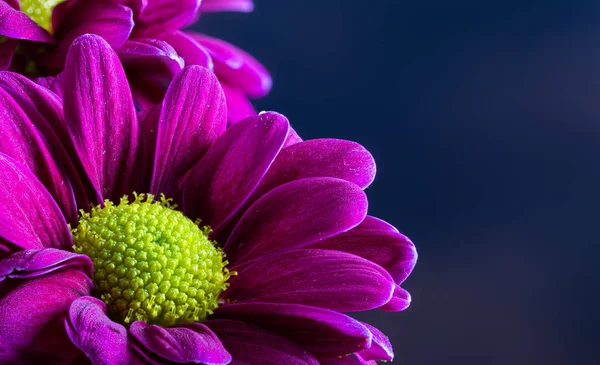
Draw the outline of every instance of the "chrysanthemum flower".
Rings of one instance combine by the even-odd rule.
[[[145,106],[161,102],[168,81],[185,65],[197,64],[214,71],[221,82],[227,99],[230,123],[255,114],[248,98],[263,97],[271,89],[271,78],[263,66],[247,53],[224,41],[190,31],[180,29],[196,19],[201,12],[224,11],[252,11],[252,1],[244,0],[96,0],[0,0],[0,70],[11,70],[33,77],[54,76],[62,70],[71,41],[84,34],[96,34],[102,36],[117,52],[125,68],[136,102]],[[53,81],[41,78],[40,82],[47,86]]]
[[[411,271],[417,258],[413,244],[389,224],[367,215],[367,200],[363,191],[375,177],[373,157],[361,146],[349,141],[329,139],[301,141],[284,117],[271,111],[239,122],[226,130],[225,101],[220,84],[211,72],[199,66],[186,67],[171,83],[161,106],[137,115],[123,69],[115,53],[101,37],[86,35],[75,40],[66,60],[64,99],[24,77],[10,72],[0,72],[0,260],[0,363],[37,364],[152,364],[191,363],[214,364],[374,364],[374,359],[390,360],[394,356],[389,341],[380,331],[343,313],[377,309],[401,311],[411,302],[408,293],[399,287]]]

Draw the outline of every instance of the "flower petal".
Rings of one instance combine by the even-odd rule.
[[[217,79],[211,72],[200,66],[188,66],[172,82],[165,97],[159,121],[153,174],[150,192],[155,194],[164,193],[172,198],[184,176],[205,153],[214,142],[224,133],[226,126],[226,113],[224,96]]]
[[[153,72],[173,76],[180,72],[184,65],[184,60],[180,57],[172,46],[166,42],[155,39],[136,39],[127,41],[117,50],[117,54],[122,63],[124,68],[129,71],[142,72]]]
[[[402,311],[406,309],[410,306],[411,300],[411,296],[406,290],[402,288],[398,285],[396,285],[393,295],[390,301],[380,308],[381,309],[388,312],[395,312]]]
[[[210,320],[203,323],[215,332],[226,348],[230,352],[233,359],[230,365],[265,364],[310,365],[319,365],[318,361],[308,352],[297,344],[283,337],[274,334],[252,324],[238,321],[228,320]]]
[[[69,364],[80,353],[71,343],[64,330],[63,319],[73,301],[83,295],[88,295],[92,287],[91,280],[83,273],[78,270],[68,269],[63,271],[51,273],[34,279],[21,282],[0,297],[0,337],[2,341],[0,348],[0,358],[3,364],[30,364],[53,363]]]
[[[244,94],[242,90],[230,86],[223,82],[222,85],[226,99],[227,105],[227,119],[229,124],[234,124],[249,117],[254,116],[257,114],[248,97]]]
[[[250,118],[231,127],[210,149],[205,156],[190,172],[184,184],[184,209],[189,217],[202,219],[204,224],[208,224],[216,230],[236,213],[261,180],[277,154],[280,150],[287,135],[289,126],[287,118],[275,113],[266,113],[259,116]]]
[[[211,56],[209,54],[203,47],[190,36],[184,32],[178,30],[178,31],[164,35],[160,38],[169,44],[176,50],[177,54],[183,58],[185,62],[185,65],[199,65],[213,71],[214,67]]]
[[[203,0],[200,7],[200,13],[209,12],[221,12],[225,11],[244,12],[252,12],[254,8],[253,0]]]
[[[200,0],[154,0],[148,2],[139,15],[136,21],[135,38],[151,37],[153,38],[159,35],[173,32],[188,24],[195,16],[200,4]]]
[[[21,39],[40,42],[53,43],[53,38],[49,33],[33,21],[29,16],[22,12],[13,8],[9,4],[2,0],[0,0],[0,35],[4,36],[8,38]]]
[[[357,353],[356,356],[360,359],[364,361],[378,360],[387,361],[392,361],[394,357],[394,354],[391,343],[390,343],[388,338],[380,331],[376,328],[366,323],[361,323],[366,327],[367,327],[372,334],[373,334],[371,347],[368,348]]]
[[[207,327],[200,323],[189,324],[184,327],[178,327],[164,328],[154,325],[149,325],[141,321],[135,321],[130,327],[129,331],[133,337],[137,339],[144,349],[167,360],[179,363],[186,363],[190,362],[211,365],[223,365],[228,364],[231,360],[231,355],[226,351],[218,337]]]
[[[370,347],[372,334],[365,326],[350,317],[337,312],[315,307],[292,304],[266,303],[241,303],[225,305],[216,310],[214,315],[216,319],[233,319],[255,324],[265,329],[285,337],[299,344],[312,353],[336,356],[356,352]]]
[[[383,220],[376,217],[371,216],[367,216],[360,225],[362,229],[375,229],[395,232],[398,233],[398,229]]]
[[[75,300],[71,305],[67,317],[64,322],[67,334],[75,346],[85,353],[91,362],[95,365],[105,364],[109,365],[124,364],[129,364],[128,360],[132,357],[128,344],[127,331],[124,326],[110,320],[106,314],[106,306],[101,300],[88,296],[84,296]]]
[[[244,301],[299,304],[319,307],[342,312],[364,311],[380,307],[390,300],[395,286],[393,280],[385,270],[369,261],[354,255],[335,251],[302,249],[268,256],[257,260],[249,266],[239,271],[237,276],[230,278],[230,286],[223,296],[234,302]]]
[[[356,185],[343,180],[332,178],[311,178],[293,181],[268,192],[249,208],[239,221],[226,243],[224,248],[232,265],[278,251],[303,247],[351,229],[364,219],[367,209],[367,200],[363,191]]]
[[[71,234],[62,213],[50,194],[34,175],[7,155],[0,153],[0,170],[2,174],[0,178],[0,237],[18,247],[26,249],[57,248],[69,249],[72,245]]]
[[[233,87],[241,89],[248,97],[255,98],[265,96],[270,90],[272,86],[272,80],[267,70],[254,58],[244,51],[222,40],[214,38],[202,34],[187,32],[207,50],[213,59],[216,75],[222,80]]]
[[[132,174],[138,151],[139,126],[128,83],[121,65],[116,55],[102,38],[92,35],[85,35],[76,40],[69,52],[65,74],[65,84],[70,86],[65,89],[64,95],[65,103],[64,110],[68,128],[83,165],[95,188],[100,201],[104,198],[114,199],[132,191],[130,187],[135,184]]]
[[[33,250],[29,249],[20,251],[13,254],[4,260],[0,260],[0,282],[8,278],[25,279],[32,278],[66,268],[76,269],[91,277],[93,269],[93,265],[89,257],[62,250],[50,249]]]

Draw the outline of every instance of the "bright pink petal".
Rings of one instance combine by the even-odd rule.
[[[227,103],[227,119],[229,124],[234,124],[249,117],[255,116],[257,114],[248,97],[244,94],[242,90],[232,87],[223,82],[222,85],[224,91]]]
[[[200,0],[153,0],[147,2],[146,6],[138,16],[136,20],[135,38],[154,37],[163,34],[171,33],[181,28],[189,23],[195,16],[200,4]]]
[[[250,118],[231,127],[211,148],[200,162],[193,168],[188,176],[184,185],[184,208],[189,217],[199,218],[216,230],[236,213],[261,180],[277,154],[280,150],[287,135],[289,125],[286,118],[276,113],[267,113],[257,117]]]
[[[27,279],[44,275],[58,270],[62,270],[66,268],[76,269],[91,277],[93,268],[91,260],[86,256],[67,251],[54,249],[42,249],[40,250],[24,250],[14,253],[10,256],[0,261],[0,282],[6,279]]]
[[[371,229],[389,231],[399,233],[398,229],[381,219],[371,216],[367,216],[361,223],[361,228],[364,229]]]
[[[3,153],[0,153],[0,170],[2,174],[0,178],[0,238],[0,247],[3,241],[7,241],[19,247],[26,249],[59,248],[68,250],[72,245],[71,234],[64,217],[51,195],[33,174],[28,170]]]
[[[308,365],[319,365],[318,361],[307,351],[297,344],[283,337],[274,334],[252,324],[233,320],[209,320],[204,323],[217,334],[227,350],[231,354],[233,359],[230,365],[267,364]]]
[[[406,309],[410,306],[411,300],[411,296],[406,290],[402,288],[398,285],[396,285],[393,295],[389,302],[382,306],[381,309],[388,312],[397,312],[402,311]]]
[[[172,197],[181,183],[185,174],[193,167],[215,141],[224,133],[226,126],[225,111],[225,102],[222,90],[216,77],[208,70],[199,66],[188,66],[171,83],[164,100],[159,121],[153,175],[150,192],[157,194],[162,193]]]
[[[209,12],[221,12],[225,11],[244,12],[252,12],[254,8],[253,0],[203,0],[200,7],[200,13]]]
[[[88,295],[92,287],[91,280],[83,273],[78,270],[68,269],[18,283],[13,289],[6,292],[0,297],[0,337],[2,341],[0,348],[0,359],[3,364],[39,364],[46,363],[69,364],[79,355],[79,351],[74,347],[64,331],[63,319],[67,313],[72,302],[83,295]]]
[[[371,346],[372,333],[359,322],[347,316],[337,312],[315,307],[292,304],[266,303],[241,303],[222,306],[215,311],[215,319],[232,319],[252,323],[289,339],[299,344],[312,353],[337,356],[360,351]]]
[[[176,32],[164,35],[160,38],[167,42],[176,50],[177,54],[183,58],[185,62],[185,65],[199,65],[213,71],[214,67],[211,57],[207,51],[196,41],[191,36],[184,32],[180,31],[176,31]]]
[[[65,118],[76,149],[86,171],[96,190],[99,200],[103,198],[118,199],[124,194],[132,191],[131,186],[135,186],[135,177],[131,175],[138,152],[139,126],[130,90],[122,67],[116,55],[102,38],[92,35],[86,35],[77,39],[69,52],[65,74],[65,85],[69,85],[65,90]]]
[[[227,241],[225,248],[231,265],[254,259],[266,254],[303,247],[346,231],[357,225],[364,219],[367,209],[367,200],[363,191],[356,185],[343,180],[331,178],[312,178],[298,180],[285,184],[269,192],[252,205],[241,218]]]
[[[169,361],[180,363],[201,363],[207,365],[225,365],[230,363],[231,359],[231,355],[226,351],[218,337],[207,327],[200,323],[196,323],[188,324],[183,327],[178,327],[164,328],[153,325],[149,325],[141,321],[136,321],[130,327],[129,332],[141,345],[139,349],[142,356],[146,355],[150,360],[153,355]]]
[[[40,42],[53,43],[53,38],[49,33],[37,24],[26,14],[14,8],[3,0],[0,0],[0,35],[10,38],[17,39],[21,39]]]
[[[363,350],[357,353],[356,356],[360,359],[364,361],[378,360],[387,361],[392,361],[394,357],[394,354],[391,343],[389,341],[388,337],[376,328],[366,323],[362,324],[369,329],[373,336],[372,339],[372,343],[370,348]]]

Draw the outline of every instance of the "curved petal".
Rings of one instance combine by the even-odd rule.
[[[189,174],[184,184],[184,210],[189,217],[201,219],[216,230],[236,213],[258,184],[279,152],[288,133],[289,124],[286,118],[276,113],[266,113],[256,117],[250,118],[233,126],[218,140],[213,145],[201,161],[196,164]]]
[[[150,192],[156,194],[163,193],[172,197],[181,183],[184,176],[205,153],[214,142],[224,133],[226,126],[224,96],[217,79],[211,72],[200,66],[188,66],[171,83],[164,100],[159,121],[153,174]]]
[[[74,301],[71,305],[67,317],[64,322],[67,334],[75,346],[85,353],[88,359],[95,365],[114,364],[130,364],[129,360],[132,356],[128,344],[127,331],[125,327],[110,320],[106,314],[106,305],[98,299],[88,296],[84,296]]]
[[[254,9],[254,5],[252,0],[203,0],[200,7],[200,13],[209,12],[222,12],[226,11],[243,12],[252,12]]]
[[[241,218],[226,242],[224,249],[232,266],[241,262],[251,260],[261,256],[279,251],[300,248],[346,231],[359,224],[365,217],[367,210],[367,200],[365,194],[358,186],[343,180],[332,178],[312,178],[298,180],[285,184],[269,192],[252,205]]]
[[[370,347],[355,354],[360,359],[364,361],[378,360],[387,361],[392,361],[394,357],[394,354],[391,343],[390,343],[388,338],[380,331],[376,328],[366,323],[361,323],[366,327],[367,327],[372,334],[373,334],[371,347]]]
[[[51,35],[45,30],[33,21],[29,16],[22,12],[15,9],[3,0],[0,0],[0,35],[10,38],[17,39],[21,39],[40,42],[53,43],[54,41]]]
[[[372,334],[365,326],[350,317],[337,312],[315,307],[292,304],[266,303],[242,303],[225,305],[215,311],[215,319],[233,319],[255,324],[265,329],[285,337],[299,344],[312,353],[336,356],[357,352],[370,347]]]
[[[163,34],[170,33],[179,29],[188,24],[195,17],[200,5],[200,0],[154,0],[148,2],[139,15],[136,22],[135,37],[155,37]]]
[[[161,38],[172,46],[180,57],[185,61],[185,65],[199,65],[213,71],[214,67],[212,59],[208,52],[197,42],[190,36],[184,32],[178,30],[178,31],[162,36]]]
[[[383,310],[389,312],[395,312],[402,311],[406,309],[410,306],[411,300],[411,296],[406,290],[402,288],[398,285],[396,285],[393,295],[390,301],[380,308]]]
[[[63,271],[51,273],[34,279],[24,281],[13,288],[0,297],[0,337],[2,341],[0,348],[0,357],[3,363],[16,364],[65,363],[69,364],[79,355],[79,351],[72,345],[64,330],[63,320],[72,302],[83,295],[88,295],[92,287],[90,279],[83,273],[78,270],[68,269]]]
[[[16,246],[26,249],[56,248],[69,249],[72,245],[71,234],[63,215],[50,194],[34,175],[5,154],[0,153],[0,169],[2,173],[0,177],[0,237]]]
[[[395,286],[393,280],[385,270],[371,262],[354,255],[335,251],[303,249],[267,256],[257,260],[249,266],[239,271],[237,276],[230,278],[230,286],[223,296],[233,302],[249,301],[254,302],[287,303],[307,305],[343,312],[363,311],[378,308],[390,300]]]
[[[208,365],[225,365],[230,363],[231,359],[231,355],[226,351],[218,337],[205,325],[198,323],[189,324],[184,327],[178,327],[164,328],[153,325],[149,325],[141,321],[135,321],[130,327],[129,332],[140,343],[143,348],[142,352],[149,351],[152,355],[157,355],[167,360],[179,363],[200,363]]]
[[[222,80],[233,87],[241,89],[248,97],[255,98],[265,96],[270,90],[272,86],[272,80],[267,70],[254,58],[244,51],[222,40],[196,33],[188,32],[191,36],[207,50],[213,59],[216,75]]]
[[[203,323],[216,333],[219,338],[223,343],[225,347],[231,354],[233,359],[230,365],[265,364],[310,365],[319,365],[318,361],[307,351],[297,344],[283,337],[274,334],[252,324],[239,321],[229,320],[210,320]]]
[[[93,265],[89,257],[62,250],[50,249],[32,250],[28,249],[14,253],[5,259],[0,261],[0,282],[6,279],[29,279],[67,268],[76,269],[91,277],[93,269]]]
[[[227,105],[227,120],[230,125],[234,124],[249,117],[255,116],[257,113],[247,96],[243,92],[242,90],[230,86],[223,82],[222,85],[226,99]]]
[[[361,228],[366,229],[374,229],[394,232],[399,233],[398,229],[387,222],[379,218],[371,216],[367,216],[361,223]]]
[[[184,66],[184,62],[171,45],[166,42],[155,39],[136,39],[127,41],[116,51],[125,69],[136,72],[153,72],[173,76],[180,72]]]
[[[65,118],[77,152],[87,173],[95,188],[100,202],[105,198],[114,199],[130,192],[135,184],[132,174],[138,151],[139,126],[129,87],[122,67],[116,55],[102,38],[92,35],[85,35],[76,40],[69,51],[65,73],[65,84],[70,86],[65,89],[64,96],[65,103],[64,108]]]

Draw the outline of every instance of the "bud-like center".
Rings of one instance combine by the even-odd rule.
[[[131,203],[127,197],[122,198],[118,206],[107,200],[103,206],[93,207],[89,213],[83,213],[76,228],[72,230],[75,251],[90,257],[94,265],[93,280],[99,297],[107,304],[110,317],[125,324],[138,320],[166,327],[175,324],[201,321],[217,307],[220,293],[225,289],[230,275],[226,267],[222,252],[208,237],[210,227],[202,228],[181,213],[163,197],[158,201],[154,201],[154,196],[141,194]]]
[[[33,20],[39,25],[50,32],[52,32],[52,25],[51,23],[52,13],[55,7],[66,0],[20,0],[21,11],[25,13]]]

